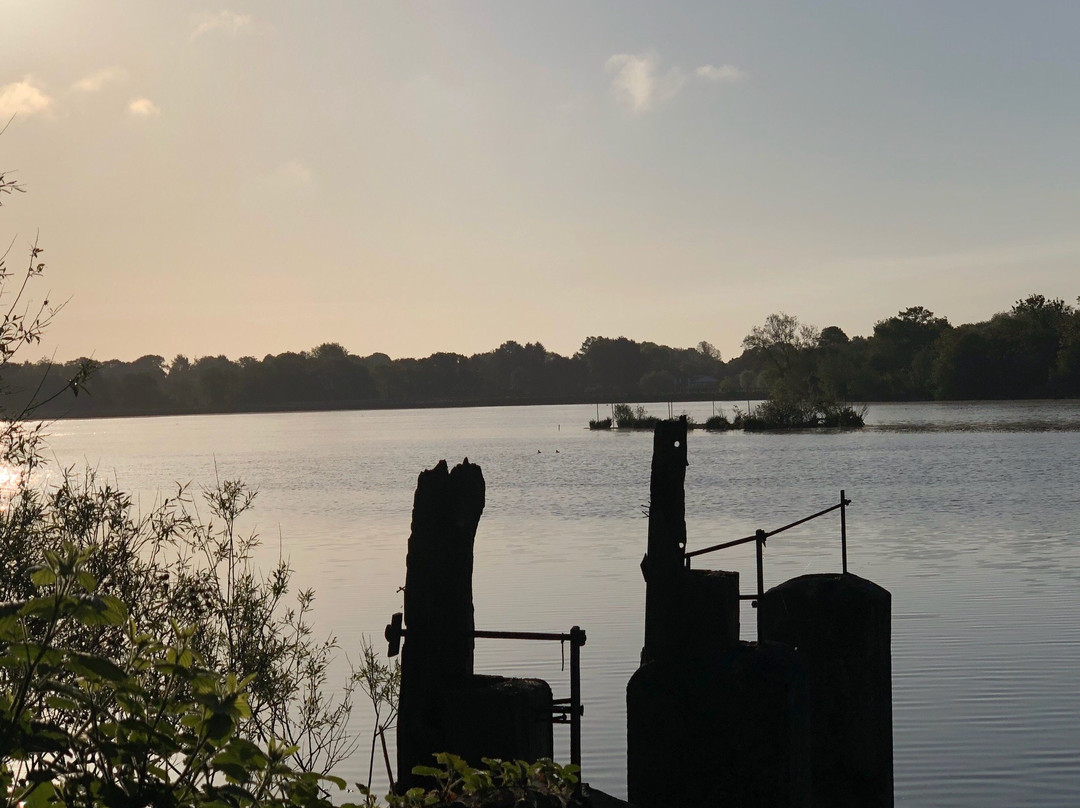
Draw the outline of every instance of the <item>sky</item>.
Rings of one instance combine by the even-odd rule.
[[[36,236],[49,268],[30,290],[34,298],[66,303],[42,344],[23,357],[256,356],[339,342],[352,353],[404,356],[487,351],[512,338],[571,355],[588,336],[626,337],[686,348],[706,339],[731,359],[750,329],[778,310],[858,336],[901,309],[921,304],[956,324],[983,320],[1033,292],[1074,302],[1080,291],[1080,4],[1073,2],[768,2],[362,2],[263,2],[222,6],[188,2],[1,0],[0,117],[11,122],[0,138],[0,168],[28,192],[0,200],[0,239],[12,245],[7,268],[16,269]]]

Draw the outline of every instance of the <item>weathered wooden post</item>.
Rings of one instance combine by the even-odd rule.
[[[810,717],[814,808],[891,808],[893,804],[893,781],[891,668],[891,594],[878,585],[849,573],[807,575],[792,579],[766,592],[759,604],[760,637],[793,646],[807,668],[811,703]]]
[[[418,476],[408,548],[403,629],[397,615],[387,634],[392,646],[403,636],[400,695],[397,728],[398,787],[404,789],[423,783],[411,773],[415,765],[434,765],[433,754],[450,751],[477,765],[483,757],[532,760],[552,756],[552,693],[549,684],[540,680],[474,675],[473,662],[475,631],[472,590],[474,536],[485,504],[485,483],[480,467],[466,461],[449,471],[445,460]]]
[[[485,504],[485,485],[481,468],[467,460],[450,471],[444,459],[433,468],[420,473],[414,498],[411,531],[408,546],[404,615],[409,634],[402,649],[402,671],[398,723],[398,781],[405,784],[412,781],[411,769],[416,765],[431,765],[433,752],[456,751],[444,747],[443,694],[448,687],[464,685],[473,672],[474,622],[472,592],[473,546],[477,527]]]
[[[684,555],[686,544],[685,503],[684,485],[687,462],[687,425],[685,416],[677,420],[661,421],[654,430],[649,503],[647,553],[642,562],[642,569],[646,582],[645,633],[642,663],[677,656],[683,643],[683,609]]]

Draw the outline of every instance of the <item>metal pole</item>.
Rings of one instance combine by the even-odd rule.
[[[763,549],[766,537],[765,531],[758,529],[756,536],[757,585],[757,600],[753,601],[753,606],[758,609],[757,619],[758,625],[758,638],[760,641],[760,624],[761,620],[760,601],[764,593],[763,556]]]
[[[840,492],[841,535],[842,545],[842,572],[846,575],[848,571],[847,554],[846,525],[846,503],[845,492],[842,488]]]
[[[570,721],[570,755],[571,763],[581,767],[581,718],[583,711],[581,704],[580,666],[580,648],[585,640],[584,632],[577,626],[572,626],[570,633],[571,638],[570,661],[571,714]]]
[[[757,591],[758,597],[762,597],[764,593],[763,560],[763,549],[766,538],[766,533],[762,530],[758,530],[756,536],[757,585]]]

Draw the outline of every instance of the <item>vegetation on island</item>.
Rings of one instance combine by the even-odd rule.
[[[768,362],[759,382],[769,386],[768,400],[744,411],[735,407],[731,421],[722,412],[707,419],[702,426],[709,431],[736,429],[755,431],[774,429],[801,429],[822,427],[851,428],[864,426],[865,408],[837,402],[823,385],[817,374],[816,352],[820,344],[820,334],[811,326],[801,325],[796,318],[785,314],[769,315],[763,326],[755,327],[743,342],[744,348],[755,351]],[[612,407],[614,423],[619,429],[652,429],[660,419],[649,415],[643,405],[616,404]],[[601,428],[596,421],[590,421],[590,429]],[[690,418],[689,426],[696,426]]]
[[[772,393],[779,372],[811,379],[825,401],[1045,398],[1080,396],[1080,311],[1064,301],[1033,293],[987,321],[956,326],[922,306],[909,307],[874,324],[872,335],[851,337],[837,326],[814,329],[785,314],[773,314],[744,340],[742,354],[727,361],[706,341],[693,348],[676,348],[624,338],[591,337],[569,358],[546,350],[542,344],[507,341],[494,350],[469,356],[439,352],[422,359],[392,359],[385,354],[354,355],[337,343],[322,344],[312,350],[230,360],[224,356],[199,357],[146,355],[132,362],[78,360],[53,366],[49,361],[10,363],[7,368],[8,387],[1,401],[10,413],[19,411],[37,393],[41,400],[56,396],[80,368],[97,367],[77,399],[55,398],[40,410],[48,417],[431,406],[761,398]],[[790,332],[789,349],[778,351],[766,345],[771,325]]]

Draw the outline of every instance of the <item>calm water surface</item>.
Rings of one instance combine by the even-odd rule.
[[[991,404],[872,405],[863,432],[748,435],[691,433],[686,484],[690,549],[773,528],[832,504],[843,487],[854,503],[848,512],[850,569],[892,590],[896,798],[898,806],[1080,806],[1080,541],[1080,402],[1008,402]],[[596,414],[592,406],[278,414],[69,421],[51,427],[55,467],[91,464],[149,504],[180,482],[202,485],[238,476],[259,489],[258,508],[246,527],[258,530],[267,544],[266,568],[281,547],[296,569],[296,583],[316,588],[318,629],[338,636],[344,651],[352,653],[365,633],[382,648],[382,628],[400,604],[412,497],[418,472],[443,459],[480,463],[487,482],[487,506],[477,535],[474,587],[478,629],[562,631],[577,623],[589,632],[583,653],[584,771],[594,786],[625,795],[625,684],[637,665],[643,630],[644,585],[638,566],[645,549],[651,434],[591,433],[582,427]],[[827,517],[773,539],[766,550],[767,587],[799,574],[839,569],[838,519]],[[477,640],[478,671],[543,677],[563,696],[569,685],[558,645]],[[753,546],[748,545],[709,560],[710,565],[741,571],[745,590],[753,579]],[[366,776],[366,748],[338,772],[352,781]],[[713,411],[709,403],[677,406],[702,421]],[[755,639],[753,611],[743,614],[743,639]],[[567,758],[567,738],[557,727],[557,756]],[[368,717],[361,709],[354,722],[362,735]]]

